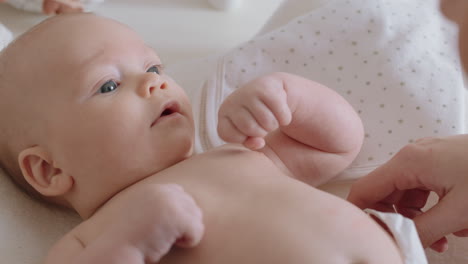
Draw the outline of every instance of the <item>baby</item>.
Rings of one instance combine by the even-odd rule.
[[[350,105],[334,91],[306,79],[285,73],[276,73],[253,80],[230,95],[219,110],[219,133],[223,139],[231,143],[198,155],[193,155],[194,127],[190,103],[182,88],[163,72],[159,57],[134,31],[115,21],[86,13],[58,16],[48,19],[14,41],[0,54],[0,124],[0,155],[3,166],[18,185],[50,202],[72,208],[85,220],[55,244],[44,263],[201,263],[205,264],[310,263],[402,263],[402,257],[390,236],[363,212],[345,201],[312,187],[326,182],[348,166],[359,151],[363,136],[362,123]]]

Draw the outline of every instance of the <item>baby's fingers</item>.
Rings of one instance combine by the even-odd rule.
[[[266,104],[261,101],[257,101],[257,103],[253,104],[250,106],[252,115],[253,115],[256,121],[265,131],[270,132],[278,128],[279,126],[279,121],[275,115],[269,108]]]
[[[228,142],[239,143],[243,143],[247,137],[262,137],[266,136],[267,132],[259,125],[251,112],[247,107],[241,107],[225,116],[221,116],[219,122],[224,122],[219,124],[218,131],[223,140]]]
[[[234,124],[232,120],[228,116],[224,116],[219,118],[218,122],[218,126],[217,128],[218,134],[222,140],[232,143],[241,143],[245,141],[247,137],[247,136],[240,132]]]
[[[275,117],[280,126],[284,126],[289,125],[292,119],[292,113],[287,101],[287,96],[285,91],[281,88],[282,89],[270,89],[273,91],[267,90],[264,92],[269,93],[275,92],[272,94],[265,94],[260,96],[260,100],[272,113]]]
[[[247,148],[253,150],[257,150],[262,149],[265,145],[266,143],[264,138],[258,137],[249,137],[244,141],[243,145]]]
[[[187,213],[186,225],[186,229],[182,236],[177,239],[175,243],[178,247],[188,248],[196,246],[199,244],[204,234],[204,227],[201,210],[195,204],[196,208],[194,206],[191,213]],[[195,210],[196,212],[192,211]]]
[[[468,229],[464,229],[453,233],[455,236],[462,237],[468,237]]]
[[[202,238],[204,233],[203,214],[201,208],[197,204],[193,197],[184,191],[182,187],[178,191],[180,192],[179,199],[181,212],[178,216],[180,222],[181,220],[181,230],[182,228],[181,236],[177,238],[175,244],[180,247],[184,247],[187,248],[196,246],[200,242]]]

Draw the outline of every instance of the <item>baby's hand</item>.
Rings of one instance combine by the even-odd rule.
[[[291,123],[292,117],[292,113],[287,101],[287,94],[281,81],[269,75],[254,80],[240,88],[227,97],[221,106],[218,113],[218,125],[217,129],[220,137],[227,142],[234,143],[241,143],[248,148],[253,150],[263,148],[265,144],[264,137],[270,132],[274,131],[280,126],[285,126]]]
[[[74,13],[83,11],[83,7],[81,2],[79,1],[81,0],[44,0],[43,3],[43,12],[50,15],[53,14]]]
[[[168,252],[173,245],[189,248],[198,245],[204,233],[204,226],[202,220],[202,214],[201,210],[190,195],[184,191],[181,186],[174,184],[149,185],[140,190],[138,194],[133,195],[129,201],[130,209],[124,213],[123,221],[118,221],[120,224],[114,226],[115,236],[122,239],[123,243],[139,250],[149,263],[156,263]]]

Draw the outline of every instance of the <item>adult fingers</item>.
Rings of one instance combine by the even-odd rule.
[[[59,9],[60,5],[60,4],[55,1],[43,1],[43,11],[44,13],[49,15],[53,14]]]
[[[421,175],[426,176],[429,169],[427,165],[427,158],[426,153],[413,144],[409,144],[403,148],[391,159],[386,163],[379,167],[363,178],[357,181],[352,187],[348,200],[361,208],[371,207],[374,204],[381,201],[394,192],[415,189],[427,189],[426,183],[421,180]]]
[[[428,198],[430,194],[430,191],[423,189],[412,189],[404,192],[403,196],[398,202],[398,206],[408,208],[417,209],[421,209],[426,205]]]
[[[449,194],[442,199],[433,207],[426,212],[417,216],[413,219],[416,225],[422,243],[425,248],[433,244],[448,234],[455,232],[464,228],[463,224],[466,222],[461,219],[458,213],[461,208],[457,208],[455,203],[450,199]]]
[[[431,249],[437,252],[442,253],[448,250],[448,241],[446,237],[444,237],[438,240],[430,246]]]
[[[455,236],[462,237],[468,237],[468,229],[464,229],[453,233]]]
[[[369,208],[374,208],[374,206],[388,197],[397,190],[395,183],[395,175],[398,174],[398,167],[393,166],[391,159],[389,162],[379,167],[364,177],[360,179],[352,186],[349,194],[347,200],[362,209]]]

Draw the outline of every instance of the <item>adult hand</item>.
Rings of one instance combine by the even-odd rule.
[[[424,247],[430,247],[440,253],[448,249],[448,243],[445,236],[451,233],[457,236],[468,236],[468,135],[458,135],[444,138],[424,138],[404,147],[389,161],[355,183],[351,189],[348,200],[361,208],[371,208],[382,211],[396,211],[414,220],[422,243]],[[439,196],[439,200],[435,206],[425,212],[421,210],[425,206],[430,191],[434,192]]]
[[[82,12],[83,8],[82,3],[78,0],[44,0],[43,3],[43,12],[46,14],[56,14],[71,13]]]

